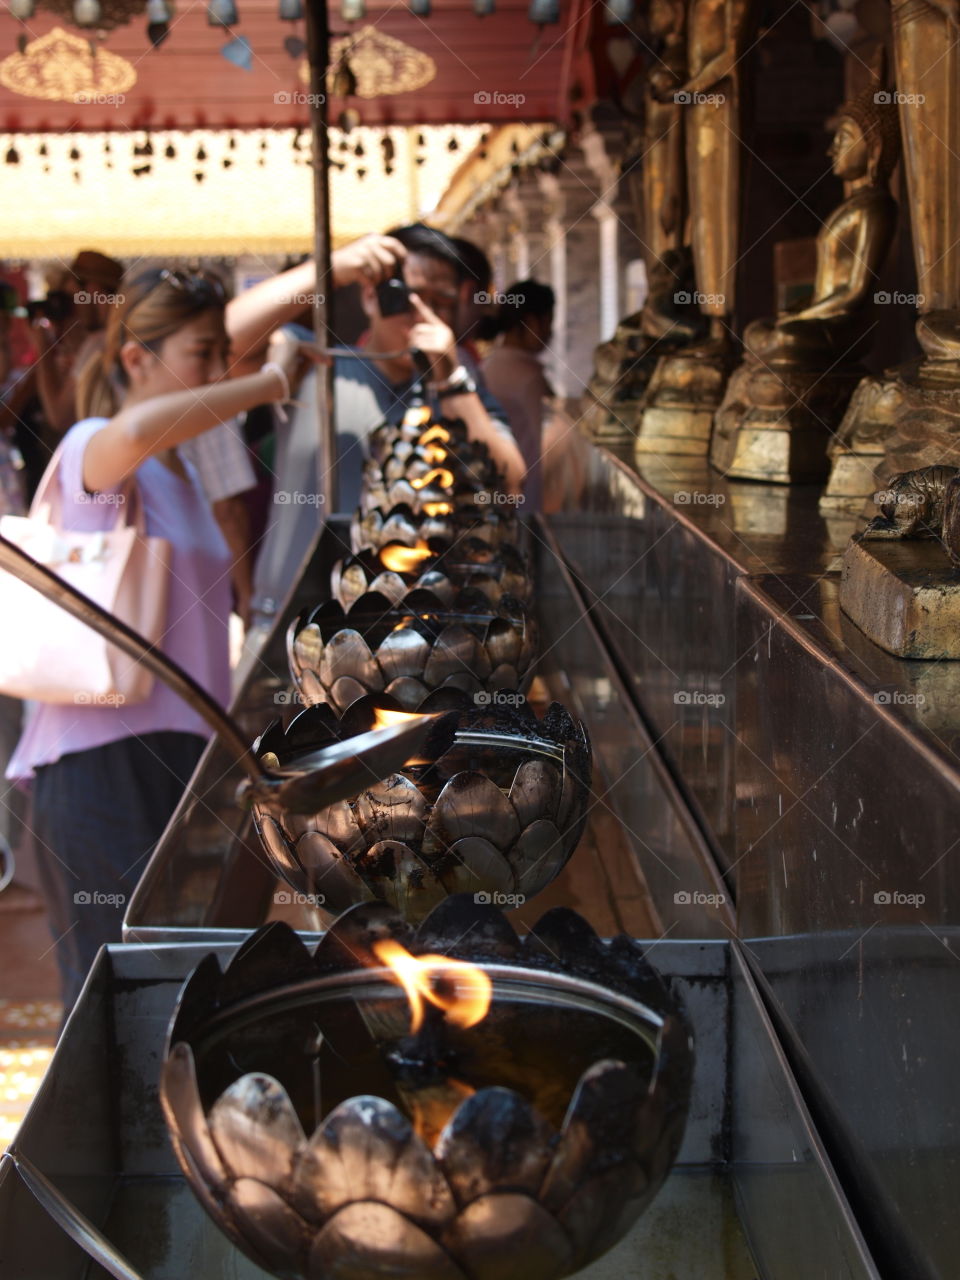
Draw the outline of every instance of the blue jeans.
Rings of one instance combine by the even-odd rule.
[[[34,823],[38,864],[60,971],[65,1014],[71,1010],[100,945],[121,941],[121,924],[127,904],[152,852],[176,806],[204,748],[204,739],[188,732],[163,731],[123,739],[80,752],[66,754],[53,764],[38,767],[34,784]]]

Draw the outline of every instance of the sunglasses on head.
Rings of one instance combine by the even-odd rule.
[[[218,278],[201,273],[190,273],[179,270],[163,269],[160,273],[157,283],[154,287],[158,287],[160,283],[169,283],[198,302],[212,302],[223,305],[226,301],[226,291],[222,281]]]

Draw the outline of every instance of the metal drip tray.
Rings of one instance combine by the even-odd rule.
[[[659,972],[673,977],[693,1025],[697,1052],[690,1116],[678,1163],[650,1208],[615,1249],[578,1274],[591,1280],[830,1280],[879,1280],[734,943],[651,942]],[[13,1150],[33,1166],[103,1234],[141,1280],[257,1280],[266,1274],[240,1255],[207,1216],[182,1178],[169,1143],[157,1091],[167,1024],[183,979],[211,949],[225,965],[234,947],[199,943],[188,945],[125,945],[108,948],[99,957]],[[9,1157],[0,1166],[0,1274],[7,1280],[98,1280],[113,1273],[92,1261],[48,1216]]]

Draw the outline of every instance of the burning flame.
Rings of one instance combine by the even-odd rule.
[[[492,999],[492,982],[485,971],[467,963],[439,955],[414,956],[398,943],[388,938],[374,943],[373,950],[377,957],[390,968],[398,984],[404,987],[411,1007],[411,1032],[416,1033],[423,1025],[426,1001],[443,1010],[447,1019],[456,1026],[467,1028],[478,1023],[487,1015]]]
[[[450,503],[436,501],[438,502],[427,502],[422,505],[422,512],[429,517],[433,518],[441,516],[453,514],[454,507]]]
[[[450,439],[450,434],[448,430],[439,424],[436,424],[421,435],[419,443],[422,445],[426,445],[434,441],[448,442]]]
[[[425,544],[421,543],[414,547],[396,546],[389,546],[382,549],[380,553],[380,561],[389,570],[400,573],[416,571],[426,559],[430,558],[434,554]]]
[[[429,483],[437,482],[443,488],[451,488],[454,483],[454,475],[449,469],[437,467],[433,469],[420,478],[410,479],[410,485],[418,491]]]
[[[405,424],[412,425],[425,425],[430,422],[431,412],[429,406],[423,405],[410,407],[406,412],[404,419]]]
[[[441,446],[432,444],[423,448],[428,461],[439,464],[443,462],[447,456],[447,450]]]
[[[419,718],[419,713],[414,713],[382,708],[374,708],[374,728],[380,729],[392,726],[396,724]]]

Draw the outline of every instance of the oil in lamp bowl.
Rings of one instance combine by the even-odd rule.
[[[441,687],[456,688],[471,694],[523,688],[530,679],[537,652],[536,627],[523,601],[503,594],[494,606],[479,588],[465,586],[456,594],[452,610],[427,588],[411,590],[398,607],[377,592],[360,595],[346,611],[336,598],[300,614],[288,628],[287,647],[290,672],[306,705],[328,702],[341,711],[367,693],[387,692],[405,708],[413,711],[430,691]]]
[[[557,1280],[584,1267],[622,1238],[657,1193],[679,1151],[688,1110],[693,1064],[691,1036],[681,1005],[630,938],[602,942],[584,920],[566,908],[549,912],[522,941],[496,909],[452,898],[416,931],[380,903],[358,907],[338,918],[312,954],[286,925],[271,924],[248,939],[223,973],[212,954],[194,971],[181,992],[168,1037],[159,1092],[177,1159],[193,1191],[213,1220],[247,1256],[273,1275],[308,1280],[365,1280],[402,1276],[425,1280]],[[490,992],[489,1011],[471,1026],[451,1022],[461,987],[458,977],[445,1015],[436,1011],[417,1035],[407,1034],[410,1007],[395,972],[383,964],[385,944],[428,965],[427,952],[445,965],[456,961]]]
[[[391,541],[411,546],[437,538],[452,543],[466,537],[475,537],[495,547],[505,543],[518,544],[520,537],[519,523],[512,507],[494,501],[494,494],[487,490],[471,496],[469,501],[455,503],[449,493],[440,491],[429,495],[422,493],[418,498],[418,508],[405,501],[388,508],[375,507],[355,512],[351,525],[351,550],[356,553],[366,548],[378,549]]]
[[[526,703],[477,706],[460,692],[440,690],[422,703],[423,713],[457,706],[430,731],[417,759],[380,782],[375,775],[354,800],[338,802],[310,815],[296,814],[269,800],[254,804],[254,818],[263,846],[276,870],[294,888],[334,913],[368,899],[382,899],[413,920],[422,919],[448,895],[466,891],[512,907],[538,894],[565,866],[583,835],[590,792],[591,752],[586,730],[557,702],[540,719]],[[328,706],[313,706],[296,715],[285,730],[278,721],[255,744],[256,755],[282,768],[285,760],[370,730],[380,708],[391,707],[389,698],[360,699],[339,720]]]
[[[465,538],[452,545],[437,539],[418,548],[399,543],[391,543],[376,551],[369,548],[337,562],[331,574],[331,591],[344,610],[348,610],[361,596],[369,592],[381,594],[393,605],[400,605],[410,592],[422,588],[432,592],[448,611],[455,611],[455,599],[462,586],[476,587],[495,606],[505,594],[529,603],[533,594],[533,586],[526,560],[516,547],[507,543],[495,548],[477,538]]]

